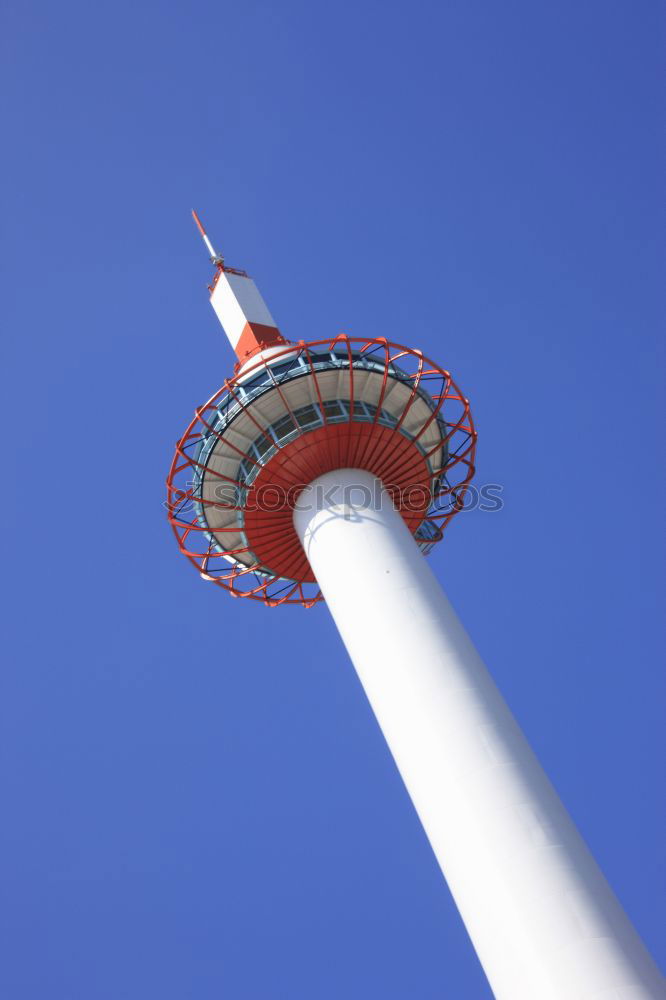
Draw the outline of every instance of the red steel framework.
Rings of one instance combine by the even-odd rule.
[[[296,603],[308,608],[323,599],[293,527],[293,509],[301,490],[320,475],[338,468],[362,468],[372,473],[391,491],[394,503],[412,532],[427,550],[440,539],[449,520],[463,508],[474,469],[476,434],[469,404],[448,372],[416,350],[380,338],[364,339],[340,335],[333,339],[295,343],[246,365],[201,407],[179,441],[167,480],[167,515],[181,550],[203,578],[225,588],[235,597],[248,597],[271,606]],[[258,373],[268,371],[267,389],[279,393],[284,412],[294,418],[285,387],[272,372],[284,358],[297,357],[313,389],[321,419],[320,426],[310,430],[292,420],[297,432],[285,445],[271,439],[272,453],[265,461],[229,442],[229,435],[216,429],[221,411],[245,413],[260,436],[267,430],[256,398],[247,398],[243,388]],[[345,397],[349,414],[343,422],[327,419],[327,402],[320,390],[317,361],[328,350],[347,360]],[[213,471],[200,457],[201,445],[212,436],[224,442],[252,472],[252,483]],[[360,400],[354,401],[355,374],[364,363],[372,363],[373,375],[381,375],[381,385],[372,420]],[[206,517],[216,511],[237,511],[242,521],[243,544],[228,548],[219,544],[220,533],[238,536],[238,525],[212,531]],[[388,427],[382,419],[382,406],[389,381],[397,379],[409,388],[402,410]],[[416,400],[429,400],[428,415],[416,432],[406,433],[405,423]],[[220,497],[205,496],[201,485],[204,474],[220,480]],[[423,448],[425,436],[432,438],[433,425],[441,429],[434,447]]]

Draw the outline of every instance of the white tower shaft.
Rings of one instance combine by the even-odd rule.
[[[442,869],[497,1000],[655,1000],[666,996],[661,976],[565,810],[407,528],[388,496],[369,473],[358,469],[344,469],[320,477],[301,494],[294,516],[296,530]]]

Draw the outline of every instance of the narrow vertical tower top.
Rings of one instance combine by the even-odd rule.
[[[223,257],[216,252],[197,213],[192,209],[193,217],[217,270],[209,288],[211,295],[211,304],[241,364],[264,349],[289,344],[280,332],[252,278],[243,271],[226,265]]]

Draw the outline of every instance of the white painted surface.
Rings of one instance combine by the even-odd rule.
[[[202,229],[201,233],[203,240],[212,260],[216,260],[217,256],[215,249],[214,249],[210,240],[206,233]]]
[[[323,475],[302,494],[294,517],[295,527],[439,862],[497,1000],[654,1000],[666,996],[661,976],[565,810],[398,512],[370,474],[353,468]],[[378,493],[380,502],[366,501]]]
[[[223,327],[234,351],[242,332],[247,323],[254,323],[275,327],[275,323],[253,280],[250,278],[222,271],[211,295],[211,303]]]
[[[254,355],[241,365],[238,375],[239,378],[247,373],[258,374],[262,367],[262,362],[268,362],[270,359],[280,355],[280,362],[289,360],[295,357],[298,353],[297,349],[290,351],[287,350],[287,343],[281,345],[265,349]]]

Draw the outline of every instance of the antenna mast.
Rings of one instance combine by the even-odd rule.
[[[223,267],[224,265],[224,258],[217,254],[196,211],[192,209],[192,215],[210,255],[212,261],[218,266]]]

